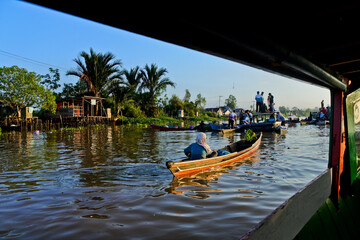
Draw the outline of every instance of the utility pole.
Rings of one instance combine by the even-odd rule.
[[[220,100],[222,96],[219,96],[219,109],[220,107]]]

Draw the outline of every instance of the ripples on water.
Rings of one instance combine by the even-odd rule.
[[[23,239],[124,239],[140,238],[155,239],[220,239],[236,239],[245,233],[274,209],[326,169],[328,157],[329,129],[315,126],[291,126],[285,136],[265,132],[261,146],[254,156],[242,162],[227,166],[216,171],[202,173],[192,177],[175,180],[165,166],[165,161],[182,158],[184,148],[195,141],[196,132],[160,132],[149,129],[126,127],[95,129],[91,128],[77,131],[64,131],[52,133],[15,133],[0,139],[0,220],[0,237]],[[230,142],[239,140],[240,134],[229,137],[222,137],[215,133],[207,133],[208,143],[213,149],[222,147]]]

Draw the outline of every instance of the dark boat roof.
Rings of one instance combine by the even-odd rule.
[[[347,80],[351,80],[351,90],[360,87],[360,38],[357,32],[360,21],[360,2],[352,3],[341,1],[309,4],[305,1],[283,3],[269,2],[256,2],[248,4],[234,2],[214,3],[208,2],[201,4],[183,2],[178,3],[160,4],[152,1],[140,4],[135,1],[122,2],[120,6],[115,2],[95,2],[84,5],[66,1],[27,0],[28,1],[67,13],[115,27],[158,39],[228,59],[271,72],[290,77],[328,88],[345,90]]]

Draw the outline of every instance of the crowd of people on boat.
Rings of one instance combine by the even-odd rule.
[[[324,100],[321,101],[321,106],[318,111],[316,114],[316,112],[314,113],[310,112],[309,116],[305,119],[305,121],[312,122],[320,122],[330,120],[331,113],[330,115],[331,110],[329,106],[328,105],[325,109],[324,104]]]
[[[268,95],[267,100],[267,104],[264,103],[264,92],[261,92],[261,95],[259,90],[257,93],[255,97],[256,105],[256,112],[261,113],[270,112],[274,112],[275,110],[274,106],[275,106],[274,100],[274,96],[270,93]]]
[[[234,109],[229,115],[228,123],[230,128],[234,128],[234,124],[235,126],[237,124],[237,120],[239,120],[239,124],[241,125],[246,124],[251,124],[253,121],[253,115],[251,111],[249,110],[240,109],[238,113]]]
[[[256,102],[256,106],[255,111],[258,113],[274,113],[274,121],[275,119],[275,114],[277,119],[275,120],[281,120],[279,121],[285,122],[285,118],[280,112],[275,110],[274,96],[270,93],[268,94],[267,103],[266,105],[264,102],[264,92],[257,91],[257,93],[255,97]],[[234,125],[236,125],[238,119],[240,125],[249,124],[253,123],[253,114],[251,110],[240,109],[238,112],[235,110],[229,114],[229,118],[228,121],[230,128],[234,128]]]

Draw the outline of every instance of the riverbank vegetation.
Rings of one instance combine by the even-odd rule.
[[[64,83],[61,89],[59,70],[50,68],[48,74],[40,75],[15,66],[0,68],[0,99],[3,107],[12,108],[13,115],[20,116],[20,109],[24,107],[34,107],[39,117],[49,116],[56,111],[56,102],[60,102],[65,99],[86,95],[104,98],[103,104],[105,108],[111,108],[113,118],[124,124],[162,124],[181,121],[185,118],[194,121],[211,121],[218,120],[216,112],[204,112],[206,100],[200,93],[195,94],[196,98],[192,98],[190,90],[186,89],[183,98],[176,95],[169,96],[163,95],[168,87],[176,87],[176,83],[169,78],[167,69],[160,67],[155,63],[147,64],[143,67],[137,66],[127,69],[122,69],[122,61],[109,52],[105,53],[98,53],[91,49],[89,53],[82,51],[78,57],[74,58],[75,68],[68,70],[66,75],[79,77],[75,83]],[[308,110],[301,112],[298,108],[290,110],[280,106],[281,111],[286,115],[291,112],[295,114],[308,115]],[[237,103],[235,96],[231,95],[225,101],[227,106],[235,108]],[[177,119],[181,109],[184,117]]]

